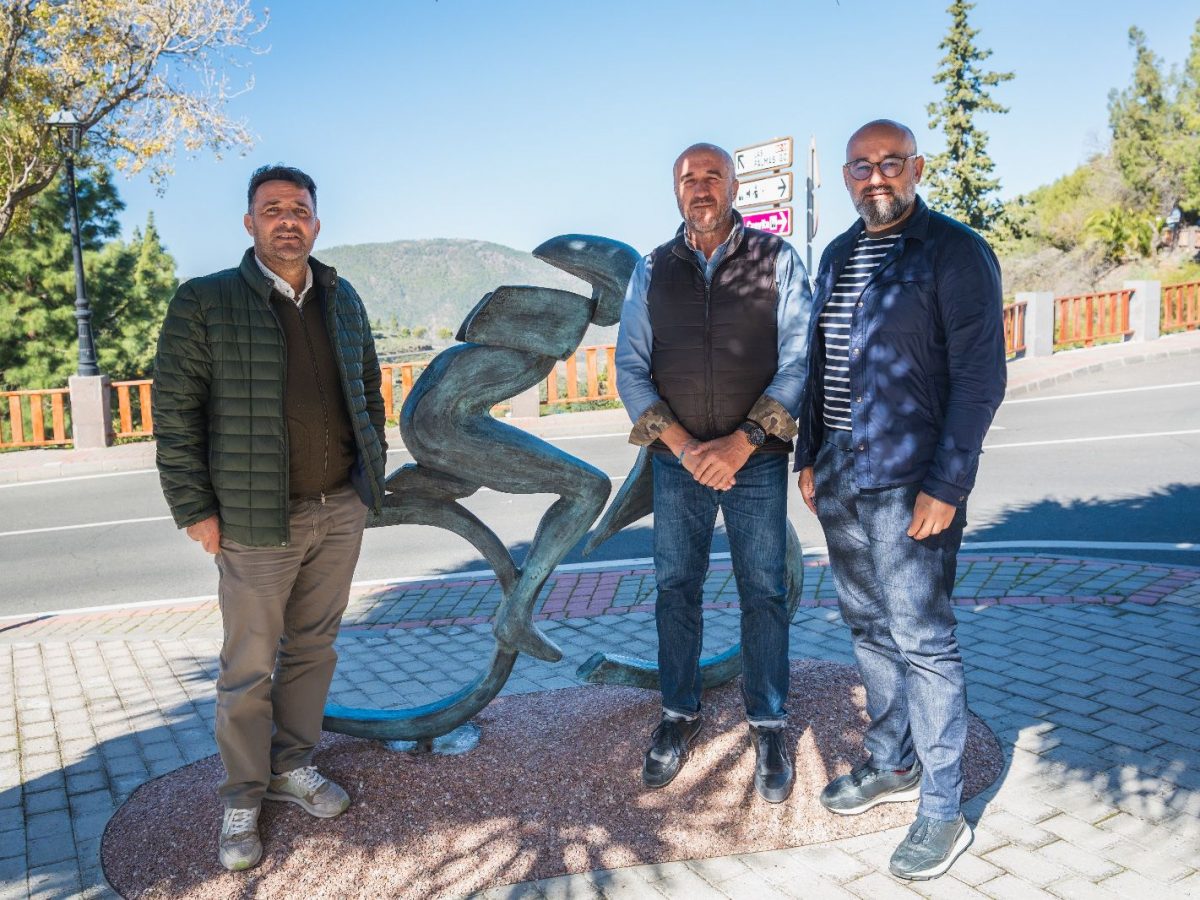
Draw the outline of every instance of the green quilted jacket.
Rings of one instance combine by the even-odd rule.
[[[286,345],[270,302],[271,285],[248,250],[238,268],[191,280],[181,285],[170,304],[158,343],[153,390],[153,418],[161,485],[177,526],[183,528],[218,513],[223,535],[248,546],[286,546],[289,541],[289,452],[283,393],[286,379]],[[357,443],[358,460],[351,478],[364,502],[378,513],[382,504],[386,448],[380,369],[365,308],[353,288],[332,269],[311,258],[315,289],[326,290],[327,325]]]

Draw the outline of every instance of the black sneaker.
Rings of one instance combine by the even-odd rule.
[[[948,822],[935,820],[919,815],[891,858],[889,867],[892,874],[905,880],[927,880],[935,878],[946,872],[973,841],[973,831],[960,813],[955,820]]]
[[[754,779],[755,789],[762,798],[771,803],[780,803],[787,799],[791,792],[794,784],[794,769],[787,751],[783,727],[762,728],[751,725],[750,731],[756,754],[756,765]]]
[[[688,746],[700,730],[702,722],[699,716],[691,720],[681,720],[664,717],[652,735],[652,745],[645,755],[642,778],[645,785],[652,788],[660,788],[670,783],[680,770],[687,756]]]
[[[881,803],[915,800],[920,796],[921,768],[918,762],[907,770],[876,769],[865,763],[853,769],[849,774],[838,777],[828,784],[820,796],[820,802],[832,812],[842,815],[855,815],[866,811]]]

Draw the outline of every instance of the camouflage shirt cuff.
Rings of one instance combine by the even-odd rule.
[[[634,424],[629,437],[629,443],[638,446],[648,446],[658,439],[660,435],[672,425],[677,423],[677,419],[666,402],[660,400],[647,409]]]
[[[757,423],[769,434],[777,437],[785,441],[790,441],[796,437],[798,431],[796,421],[783,405],[769,396],[764,394],[758,400],[748,414],[747,419]]]

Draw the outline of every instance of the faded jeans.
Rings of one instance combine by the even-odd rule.
[[[659,641],[659,670],[664,712],[687,719],[699,713],[702,683],[699,665],[703,635],[702,598],[717,511],[722,510],[741,607],[742,689],[747,717],[752,724],[769,727],[780,726],[786,722],[785,705],[789,682],[786,565],[786,500],[789,458],[783,453],[755,453],[737,474],[734,488],[723,492],[699,484],[674,457],[657,452],[653,457],[654,499],[654,554],[657,583],[656,621]]]
[[[919,814],[945,822],[958,816],[962,789],[961,760],[965,743],[967,712],[962,660],[955,634],[956,622],[951,603],[958,551],[966,521],[961,507],[947,530],[919,541],[906,536],[919,483],[861,491],[854,482],[854,451],[825,442],[814,465],[817,513],[826,536],[831,570],[844,620],[850,628],[860,673],[866,689],[869,724],[865,740],[872,768],[905,770],[918,758],[923,768]]]

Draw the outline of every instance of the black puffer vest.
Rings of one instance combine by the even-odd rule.
[[[741,229],[715,272],[711,286],[707,284],[695,253],[686,245],[682,226],[675,239],[657,248],[652,254],[651,277],[647,300],[653,335],[651,371],[658,393],[689,433],[703,441],[731,434],[741,424],[777,372],[777,306],[776,257],[783,243],[780,238],[755,229]],[[761,451],[788,452],[791,444],[770,436]]]

